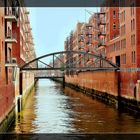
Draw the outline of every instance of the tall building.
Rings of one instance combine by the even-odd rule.
[[[140,64],[140,55],[139,28],[140,20],[139,16],[140,12],[140,8],[134,6],[136,5],[136,4],[134,0],[132,0],[126,3],[130,7],[120,7],[116,5],[119,3],[111,3],[115,5],[113,6],[115,7],[104,7],[100,8],[100,12],[99,12],[92,14],[90,18],[88,23],[84,23],[82,27],[81,28],[81,32],[79,42],[80,40],[80,50],[86,52],[94,53],[102,56],[112,61],[112,62],[120,67],[120,81],[121,85],[120,90],[120,94],[124,97],[130,99],[137,99],[139,96],[139,90],[138,86],[140,78],[140,74],[139,70]],[[82,59],[86,59],[86,62],[86,63],[93,64],[97,66],[99,65],[95,62],[97,61],[92,58],[83,58],[81,55],[80,65],[81,64],[85,63]],[[116,2],[118,1],[114,1],[112,2]],[[106,64],[102,64],[103,66]]]
[[[10,114],[13,109],[15,105],[15,88],[14,84],[15,76],[14,77],[15,71],[16,63],[15,59],[12,58],[12,47],[13,43],[17,43],[17,35],[14,31],[12,27],[13,22],[14,23],[17,25],[18,20],[19,16],[19,11],[18,13],[19,8],[19,4],[18,0],[12,1],[5,0],[7,1],[3,1],[3,5],[5,5],[5,7],[0,7],[0,32],[1,30],[0,37],[0,98],[1,96],[0,103],[1,108],[0,111],[0,123],[4,120],[6,116],[10,115]]]
[[[32,34],[31,30],[31,26],[29,21],[29,17],[28,15],[29,13],[25,7],[21,5],[21,1],[17,0],[12,1],[10,0],[6,0],[2,2],[5,7],[0,7],[0,32],[1,30],[0,37],[0,106],[3,106],[0,110],[0,125],[6,118],[7,120],[7,126],[10,122],[11,116],[13,116],[15,111],[15,106],[17,106],[17,100],[20,96],[20,94],[27,94],[27,93],[33,84],[34,82],[34,73],[28,72],[26,72],[22,73],[22,77],[18,76],[20,75],[20,67],[24,64],[28,62],[36,57],[35,52]],[[22,80],[22,84],[20,83]],[[0,127],[1,129],[1,124]]]
[[[21,66],[25,63],[29,62],[30,61],[36,57],[35,55],[34,48],[33,38],[32,33],[32,29],[30,23],[29,17],[29,13],[26,7],[20,7],[19,12],[20,13],[19,16],[20,17],[18,22],[18,26],[17,27],[15,23],[13,23],[13,30],[16,32],[17,36],[17,43],[14,43],[13,46],[13,54],[12,54],[17,60],[18,65]]]

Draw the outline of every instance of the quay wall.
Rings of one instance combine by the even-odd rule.
[[[6,132],[10,125],[15,119],[15,117],[18,112],[18,110],[23,110],[21,109],[23,108],[27,98],[30,92],[34,86],[34,74],[30,72],[23,72],[22,81],[22,93],[21,95],[20,88],[20,70],[18,67],[15,74],[16,75],[14,80],[9,82],[8,84],[7,84],[2,81],[0,81],[0,115],[0,132]],[[19,99],[19,103],[18,101]],[[19,108],[20,106],[20,109]]]
[[[25,71],[27,72],[23,72],[22,81],[22,106],[23,108],[26,102],[26,100],[28,96],[33,88],[35,83],[34,77],[34,73],[32,72],[31,72]]]
[[[13,120],[14,115],[13,111],[14,112],[15,103],[14,92],[15,94],[14,85],[13,83],[8,83],[10,84],[5,85],[7,84],[0,84],[0,132],[5,132],[7,129],[9,125]]]
[[[65,79],[66,85],[67,85],[75,89],[77,89],[84,93],[89,95],[93,97],[93,98],[97,98],[103,101],[116,107],[117,108],[121,107],[122,108],[126,108],[135,112],[136,111],[140,112],[140,89],[139,72],[135,72],[117,71],[88,71],[86,72],[81,72],[76,75],[65,75]]]
[[[65,79],[66,83],[72,83],[77,86],[84,88],[93,89],[97,91],[102,91],[100,92],[108,93],[112,95],[117,96],[118,94],[118,73],[117,73],[113,71],[110,72],[106,71],[94,71],[92,72],[80,72],[79,74],[71,76],[72,75],[66,76],[65,75]]]

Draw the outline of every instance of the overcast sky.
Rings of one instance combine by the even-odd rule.
[[[89,14],[84,10],[86,9],[93,12],[97,12],[98,9],[96,8],[46,8],[48,7],[42,8],[43,7],[39,8],[29,8],[30,14],[30,20],[33,34],[34,40],[37,56],[39,56],[50,53],[64,50],[64,42],[67,36],[69,35],[70,31],[75,29],[77,21],[82,22],[88,21],[90,14]]]

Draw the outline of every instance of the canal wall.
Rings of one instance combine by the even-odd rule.
[[[20,70],[21,69],[17,68],[14,81],[12,81],[7,84],[2,83],[2,81],[0,81],[0,115],[0,132],[6,132],[6,131],[9,127],[11,123],[15,120],[15,115],[20,111],[21,111],[25,104],[28,96],[34,86],[35,81],[34,80],[34,73],[28,72],[26,72],[22,73],[22,95],[21,92],[20,85],[21,87],[20,78]]]
[[[15,100],[16,100],[15,102],[16,112],[19,112],[24,106],[26,102],[26,100],[29,94],[34,86],[35,81],[34,80],[34,73],[30,72],[24,72],[20,73],[20,69],[18,68],[17,70],[15,84]],[[20,74],[22,74],[22,77],[20,77]],[[20,79],[21,78],[23,79]]]
[[[11,123],[14,119],[15,113],[15,97],[14,99],[15,95],[14,97],[15,92],[14,88],[14,84],[12,82],[6,85],[7,84],[0,84],[0,132],[5,132]]]
[[[23,108],[25,104],[28,96],[32,89],[33,89],[35,81],[34,78],[34,74],[35,73],[31,72],[26,71],[26,72],[21,73],[23,74],[22,79],[22,106]]]
[[[113,71],[93,71],[91,72],[81,72],[76,75],[69,75],[65,76],[65,80],[66,84],[67,85],[80,91],[90,95],[94,98],[96,97],[97,98],[115,106],[117,106],[118,88],[118,73],[117,73]]]
[[[123,71],[125,72],[115,71],[109,71],[105,70],[107,71],[93,71],[81,72],[76,75],[65,75],[65,81],[68,86],[78,90],[86,94],[103,101],[116,107],[117,108],[126,108],[129,110],[136,112],[140,112],[140,81],[138,80],[139,74],[138,72],[129,72]]]

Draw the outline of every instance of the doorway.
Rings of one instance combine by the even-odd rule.
[[[119,68],[120,66],[120,56],[116,56],[116,64]]]

